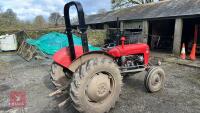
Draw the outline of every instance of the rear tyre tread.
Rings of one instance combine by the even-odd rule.
[[[86,77],[88,71],[92,69],[96,66],[104,64],[108,64],[114,69],[116,69],[117,67],[117,73],[121,73],[120,72],[118,68],[116,64],[110,60],[103,58],[94,58],[96,59],[92,59],[88,61],[84,64],[79,67],[75,72],[73,78],[73,80],[71,84],[70,92],[70,96],[72,100],[72,102],[74,106],[79,112],[88,113],[88,112],[91,113],[91,111],[87,111],[87,109],[84,109],[84,106],[86,105],[82,105],[82,102],[81,104],[79,97],[81,95],[78,95],[79,91],[79,87],[77,87],[77,83],[81,83],[84,78],[85,77]],[[115,106],[115,102],[119,99],[119,95],[118,97],[116,97],[112,104],[108,107],[106,107],[110,109],[105,109],[105,112],[109,112],[111,108],[113,108]],[[119,83],[120,81],[120,85],[122,88],[122,76],[120,76]],[[121,88],[120,91],[118,92],[121,92]]]

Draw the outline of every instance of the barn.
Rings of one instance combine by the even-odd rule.
[[[192,43],[193,43],[194,37],[195,25],[200,25],[200,0],[166,0],[158,2],[141,5],[137,5],[132,7],[121,9],[116,10],[94,15],[90,15],[86,17],[86,23],[89,27],[89,29],[104,29],[111,30],[117,28],[117,17],[120,21],[120,31],[123,32],[134,35],[139,33],[141,35],[137,35],[144,43],[148,43],[150,45],[151,49],[156,51],[171,52],[178,55],[180,52],[182,43],[185,43],[187,52],[190,52]],[[200,45],[200,35],[198,35],[198,45],[197,47],[198,53],[200,48],[199,43]]]

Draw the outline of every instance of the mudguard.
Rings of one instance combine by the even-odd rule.
[[[96,58],[104,58],[112,60],[115,58],[107,53],[108,52],[102,51],[94,51],[88,52],[84,54],[83,55],[83,51],[82,46],[75,46],[76,59],[72,61],[70,55],[69,48],[63,48],[54,54],[53,58],[54,62],[55,62],[64,67],[65,68],[69,69],[72,72],[74,72],[77,68],[79,66],[85,62],[91,59]]]
[[[55,53],[53,56],[53,58],[54,62],[55,62],[66,68],[68,68],[68,66],[72,63],[70,51],[69,47],[64,47],[66,48],[63,48]],[[83,53],[83,51],[82,46],[73,46],[75,47],[75,51],[76,57],[78,57],[82,55]]]

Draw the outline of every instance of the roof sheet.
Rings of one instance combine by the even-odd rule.
[[[116,21],[116,20],[118,16],[120,20],[135,20],[152,19],[170,17],[187,16],[196,15],[200,15],[200,0],[166,0],[161,2],[145,4],[141,5],[137,5],[132,7],[121,9],[116,10],[108,12],[107,12],[103,14],[90,15],[86,17],[86,23],[89,24],[103,23],[112,21]]]

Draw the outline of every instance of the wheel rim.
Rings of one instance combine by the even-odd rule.
[[[88,83],[86,90],[86,94],[88,98],[88,101],[91,102],[96,103],[100,103],[108,98],[112,93],[112,91],[114,87],[114,81],[111,75],[107,73],[101,72],[99,73],[95,73],[95,74]]]
[[[162,77],[159,73],[155,73],[157,74],[154,74],[154,76],[152,76],[151,80],[150,84],[151,82],[151,86],[152,86],[156,89],[160,87],[162,82]]]

